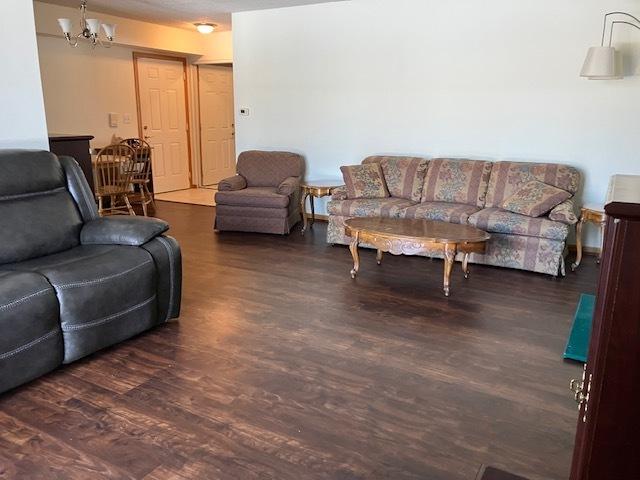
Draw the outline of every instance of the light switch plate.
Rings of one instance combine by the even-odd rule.
[[[126,124],[130,124],[131,122],[131,114],[127,113],[124,113],[123,116],[123,123]]]
[[[111,112],[110,114],[109,112],[109,126],[113,128],[114,128],[118,127],[119,119],[119,115],[120,114]]]

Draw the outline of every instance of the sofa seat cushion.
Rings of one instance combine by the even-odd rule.
[[[569,229],[567,225],[544,217],[539,217],[535,218],[511,212],[497,208],[486,208],[470,216],[468,220],[469,224],[475,227],[490,233],[500,233],[534,237],[564,241],[569,233]]]
[[[290,201],[289,196],[276,193],[277,187],[249,187],[239,190],[217,192],[215,196],[216,204],[236,206],[272,208],[286,208]]]
[[[439,202],[462,203],[480,207],[484,206],[487,189],[492,167],[492,162],[476,160],[439,158],[430,160],[427,172],[421,202]]]
[[[440,202],[426,202],[411,206],[401,211],[399,215],[401,218],[416,219],[422,219],[446,222],[460,224],[466,224],[469,216],[479,211],[481,209],[471,205]]]
[[[401,211],[415,204],[415,203],[405,199],[397,198],[390,198],[362,199],[340,200],[332,200],[327,205],[327,209],[330,215],[336,215],[348,217],[398,217]]]
[[[29,272],[4,272],[0,273],[0,392],[7,390],[50,371],[61,364],[63,356],[62,336],[59,324],[59,309],[55,291],[44,276]]]
[[[141,248],[129,246],[83,245],[60,253],[2,267],[13,270],[37,272],[46,277],[55,290],[59,304],[60,322],[64,340],[64,362],[68,363],[107,346],[117,343],[152,327],[156,321],[156,271],[153,259],[149,252]]]

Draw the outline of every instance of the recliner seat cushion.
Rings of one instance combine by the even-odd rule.
[[[415,204],[409,200],[398,198],[374,198],[372,199],[333,200],[327,203],[327,209],[330,215],[335,215],[349,217],[398,217],[400,212],[404,209]]]
[[[276,208],[286,208],[290,201],[289,196],[276,193],[276,187],[248,187],[241,190],[216,192],[215,198],[216,204],[225,205],[251,207]]]
[[[59,302],[61,327],[64,340],[64,362],[68,363],[95,351],[121,341],[150,328],[157,323],[156,272],[154,262],[150,253],[141,248],[126,246],[84,245],[56,254],[3,267],[16,271],[28,271],[37,272],[46,277],[55,290]]]
[[[471,205],[440,202],[426,202],[411,206],[401,211],[399,215],[401,218],[416,219],[423,219],[435,221],[441,221],[459,224],[466,224],[469,216],[479,211],[481,209]]]
[[[539,217],[535,218],[511,212],[497,208],[486,208],[470,216],[468,220],[469,224],[475,227],[490,233],[500,233],[543,238],[553,240],[560,240],[564,241],[568,235],[569,229],[567,225],[544,217]]]
[[[50,371],[62,363],[63,355],[62,336],[59,324],[58,303],[54,289],[42,275],[28,272],[5,272],[0,272],[0,392],[7,390]]]
[[[0,246],[0,264],[15,262],[59,252],[73,247],[79,244],[79,235],[82,224],[82,219],[74,200],[67,189],[66,175],[56,156],[48,152],[20,151],[3,151],[0,155]]]

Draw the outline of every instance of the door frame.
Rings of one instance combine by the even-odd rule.
[[[198,133],[199,153],[199,164],[200,184],[204,185],[203,179],[204,175],[203,170],[204,163],[203,158],[203,154],[202,121],[201,97],[200,92],[200,66],[218,66],[231,68],[232,78],[234,73],[234,67],[232,62],[214,62],[212,63],[208,63],[196,64],[196,89],[197,97],[198,115],[199,129]],[[235,133],[235,124],[236,120],[235,115],[235,84],[234,82],[233,93],[233,100],[234,104],[232,108],[234,131]],[[234,150],[236,158],[234,159],[237,164],[237,151],[236,138],[234,133]]]
[[[185,116],[187,132],[187,154],[189,182],[190,187],[196,187],[193,180],[192,161],[191,130],[190,113],[189,90],[187,68],[187,61],[186,57],[175,56],[133,51],[132,56],[133,60],[136,103],[138,122],[138,130],[139,138],[143,139],[142,119],[138,60],[143,58],[170,61],[181,62],[183,67],[183,77],[185,105]]]

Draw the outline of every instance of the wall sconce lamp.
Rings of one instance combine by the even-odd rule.
[[[602,36],[601,46],[591,47],[588,52],[581,71],[581,77],[585,77],[591,80],[607,80],[622,79],[622,64],[620,55],[612,45],[613,31],[616,25],[621,24],[629,25],[640,30],[640,19],[626,12],[610,12],[605,15]],[[624,20],[614,20],[611,24],[608,46],[605,46],[605,40],[608,17],[614,15],[624,16],[634,21],[632,22]]]
[[[629,25],[640,30],[640,19],[628,13],[615,11],[605,14],[602,35],[601,46],[591,47],[589,49],[580,75],[591,80],[607,80],[622,79],[622,64],[620,55],[612,45],[613,31],[616,25],[621,24]],[[634,21],[632,22],[624,20],[615,20],[611,23],[608,46],[605,46],[605,40],[607,27],[608,17],[614,15],[624,16]]]

